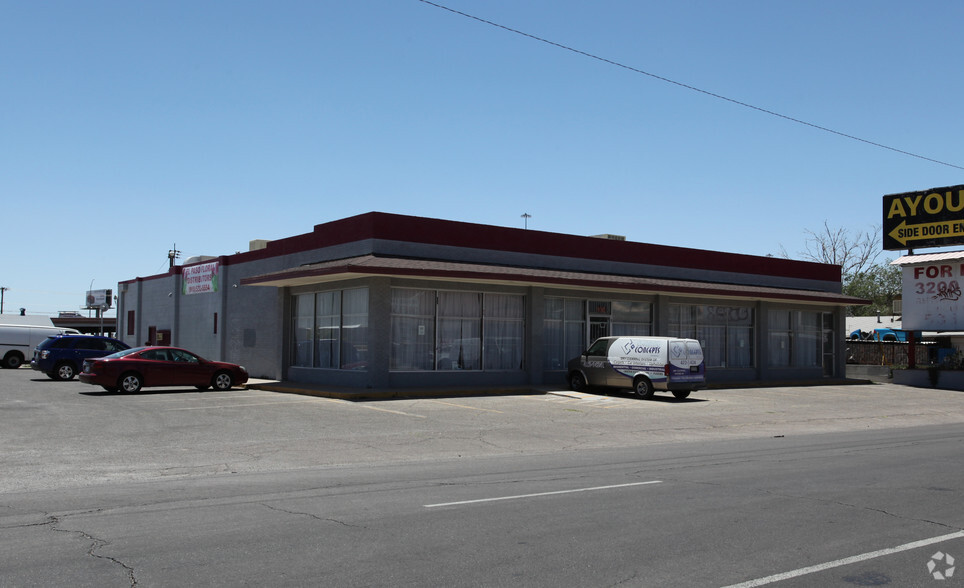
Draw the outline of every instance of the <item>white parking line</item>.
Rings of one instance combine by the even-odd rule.
[[[467,405],[431,399],[430,398],[429,402],[448,406],[479,411],[490,412],[501,414],[505,412],[497,410],[478,407],[470,406]]]
[[[583,492],[612,489],[663,483],[659,480],[650,481],[615,485],[604,486],[585,488],[539,493],[489,498],[436,504],[424,505],[425,508],[433,508],[438,507],[463,505],[477,503],[500,501],[529,498]]]
[[[894,547],[866,553],[799,569],[724,587],[725,588],[751,588],[785,580],[842,566],[922,547],[941,542],[964,537],[964,531],[909,543]]]

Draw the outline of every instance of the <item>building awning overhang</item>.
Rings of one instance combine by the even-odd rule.
[[[243,278],[240,283],[245,286],[301,287],[367,277],[415,278],[464,283],[493,284],[530,287],[535,286],[560,289],[587,290],[642,294],[663,294],[681,296],[802,302],[836,306],[863,305],[871,301],[831,292],[719,283],[663,279],[657,278],[453,262],[365,255],[356,257],[310,264],[275,272]]]
[[[964,251],[954,251],[950,252],[945,252],[922,254],[910,254],[902,256],[889,263],[892,265],[901,266],[925,263],[952,262],[964,261]]]

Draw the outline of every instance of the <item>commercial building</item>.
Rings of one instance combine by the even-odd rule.
[[[130,344],[159,343],[183,346],[210,358],[245,364],[253,377],[361,388],[563,385],[567,360],[578,355],[596,337],[604,335],[658,335],[695,337],[703,343],[709,382],[783,382],[845,377],[845,306],[865,302],[842,294],[839,266],[625,241],[609,237],[587,237],[373,212],[315,226],[312,232],[273,241],[253,241],[249,252],[193,259],[162,274],[118,283],[118,336]]]

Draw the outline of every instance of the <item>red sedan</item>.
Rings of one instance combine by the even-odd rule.
[[[228,390],[233,386],[247,382],[248,374],[244,367],[234,364],[207,360],[189,351],[173,347],[141,347],[126,350],[102,357],[85,360],[82,371],[78,376],[80,381],[88,384],[101,386],[109,392],[122,391],[135,394],[143,387],[174,386],[192,386],[201,391],[211,387],[221,391]]]

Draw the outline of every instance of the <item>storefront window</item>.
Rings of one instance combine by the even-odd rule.
[[[754,330],[753,309],[745,306],[709,305],[693,305],[673,304],[668,307],[669,321],[668,336],[698,339],[703,347],[705,362],[708,367],[733,368],[744,368],[753,367],[754,359],[753,334]]]
[[[768,314],[769,328],[768,336],[769,346],[768,353],[770,367],[790,367],[792,332],[792,313],[788,311],[771,310]]]
[[[362,370],[367,370],[369,361],[368,352],[368,322],[369,292],[367,288],[345,290],[342,294],[342,310],[340,364],[341,369]]]
[[[292,365],[306,367],[312,367],[314,332],[314,294],[301,294],[293,297],[292,320],[293,346],[293,352]]]
[[[315,360],[314,367],[327,368],[339,368],[339,330],[341,319],[341,310],[340,306],[341,296],[339,291],[316,293],[315,335]]]
[[[419,290],[393,289],[392,294],[392,331],[390,368],[394,370],[434,370],[435,331],[435,316],[436,298],[434,290]]]
[[[524,370],[524,297],[520,295],[424,290],[394,289],[392,295],[392,335],[391,370]]]
[[[543,325],[544,347],[543,367],[547,370],[562,370],[566,368],[568,360],[578,356],[583,352],[591,341],[587,341],[587,304],[591,315],[592,325],[597,328],[589,330],[617,336],[647,336],[652,334],[652,304],[647,301],[593,300],[562,298],[546,298]]]
[[[367,369],[367,349],[368,289],[353,289],[293,295],[293,353],[292,366],[333,369]]]
[[[481,293],[439,292],[438,311],[439,315],[438,328],[439,353],[437,366],[438,370],[481,370],[481,306],[482,298]]]
[[[544,352],[543,363],[544,369],[551,370],[563,369],[565,365],[563,361],[565,345],[564,327],[565,311],[564,298],[547,298],[545,301],[543,322],[544,338],[543,348]]]
[[[485,294],[485,303],[483,331],[485,335],[484,342],[484,370],[519,370],[523,368],[524,350],[523,341],[525,317],[523,296]]]
[[[649,336],[651,332],[652,318],[651,314],[652,305],[648,302],[612,301],[612,324],[611,333],[615,336]]]
[[[543,325],[544,347],[543,368],[549,370],[564,370],[569,359],[579,355],[586,347],[586,301],[578,299],[552,298],[546,298]]]
[[[770,360],[768,364],[772,367],[794,367],[813,368],[822,366],[822,313],[811,311],[773,310],[768,313],[769,322]]]
[[[820,313],[799,310],[797,314],[797,330],[794,348],[794,365],[798,367],[819,367],[821,363],[821,334]]]

